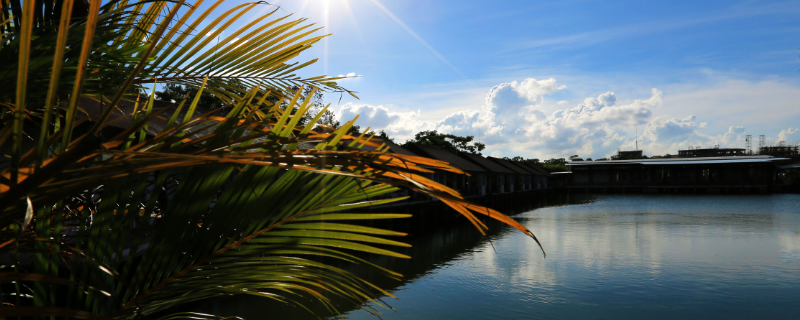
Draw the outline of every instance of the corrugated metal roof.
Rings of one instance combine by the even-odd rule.
[[[754,159],[732,160],[704,161],[682,161],[660,162],[643,162],[639,164],[646,165],[681,165],[704,164],[716,164],[739,163],[760,163],[771,162],[775,160],[780,160],[776,158],[777,159]]]
[[[613,164],[630,163],[669,162],[684,162],[707,161],[738,160],[750,160],[769,159],[770,161],[781,160],[786,160],[781,158],[775,158],[771,156],[763,155],[756,155],[752,156],[736,156],[714,157],[677,158],[634,159],[630,160],[614,160],[592,161],[573,161],[566,164],[567,166],[576,165],[604,165]]]
[[[485,170],[479,166],[471,162],[448,151],[438,148],[417,143],[412,143],[407,145],[412,151],[417,151],[423,155],[438,160],[447,162],[467,172],[485,172]]]
[[[513,171],[495,162],[485,158],[480,155],[461,152],[457,155],[468,160],[486,169],[487,171],[495,173],[502,173],[513,174]]]

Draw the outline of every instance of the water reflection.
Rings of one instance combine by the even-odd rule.
[[[489,239],[481,238],[467,225],[410,241],[414,246],[405,253],[415,258],[411,260],[381,258],[376,261],[408,276],[403,283],[392,283],[380,278],[374,278],[378,284],[390,288],[399,299],[387,301],[399,311],[386,311],[382,317],[388,319],[637,319],[711,318],[715,319],[796,318],[800,309],[800,238],[800,195],[776,195],[772,196],[608,196],[571,198],[568,206],[554,206],[528,211],[515,216],[541,239],[549,257],[544,260],[536,243],[515,231],[495,226]],[[301,312],[268,310],[238,301],[222,304],[224,313],[263,318],[265,313],[277,318],[304,319]],[[345,315],[352,319],[376,319],[364,312],[356,310]]]

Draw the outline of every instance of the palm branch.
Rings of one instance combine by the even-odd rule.
[[[401,275],[368,262],[360,252],[407,258],[388,249],[405,244],[388,238],[405,233],[364,226],[363,221],[408,217],[403,214],[356,213],[352,210],[403,200],[384,196],[402,187],[438,198],[462,214],[482,232],[488,228],[475,214],[502,221],[534,237],[525,227],[499,212],[466,202],[456,191],[424,177],[434,169],[464,174],[445,162],[385,152],[387,148],[371,137],[347,135],[355,119],[332,131],[313,130],[324,110],[312,118],[310,100],[300,96],[305,85],[317,90],[349,92],[328,76],[302,78],[293,73],[313,62],[297,63],[291,61],[321,38],[301,19],[275,18],[276,10],[231,33],[215,50],[206,50],[212,39],[205,34],[217,34],[261,3],[243,4],[210,19],[220,0],[189,23],[200,3],[187,5],[182,1],[89,1],[84,14],[73,0],[39,1],[0,0],[0,56],[17,58],[17,66],[0,71],[0,84],[13,87],[13,94],[3,90],[0,147],[9,160],[0,165],[0,230],[2,317],[54,317],[88,319],[133,319],[161,314],[180,304],[230,294],[247,294],[299,305],[308,295],[335,312],[331,294],[355,303],[369,300],[381,305],[379,297],[392,295],[329,262],[362,264],[394,279]],[[196,88],[197,93],[168,108],[156,108],[153,90],[142,96],[142,84],[167,82]],[[111,115],[125,99],[136,103],[127,129],[113,131]],[[204,89],[231,104],[224,110],[204,110],[197,105]],[[80,99],[97,99],[109,107],[93,117],[81,117]],[[215,318],[210,315],[177,312],[162,319]],[[238,78],[249,90],[209,82]],[[154,123],[167,123],[153,133]]]

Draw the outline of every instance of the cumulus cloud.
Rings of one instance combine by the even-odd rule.
[[[800,143],[800,129],[796,128],[791,128],[790,126],[790,128],[780,131],[778,135],[778,139],[779,141],[783,141],[791,145],[795,145],[799,143]]]
[[[363,128],[369,127],[373,130],[384,130],[389,134],[401,138],[408,138],[418,131],[424,130],[430,126],[428,122],[419,120],[420,112],[393,112],[383,106],[374,106],[363,104],[359,104],[347,103],[341,107],[337,115],[340,121],[348,121],[358,116],[359,120],[355,123]]]
[[[540,80],[529,78],[524,80],[502,83],[490,89],[485,98],[484,105],[477,109],[460,110],[434,122],[422,121],[420,112],[393,112],[388,107],[349,103],[340,108],[339,119],[351,119],[359,114],[359,125],[372,127],[376,130],[385,130],[402,141],[411,137],[416,131],[433,129],[443,132],[466,136],[480,136],[482,142],[495,152],[531,155],[530,149],[544,154],[551,155],[563,153],[573,154],[579,152],[597,157],[597,150],[615,151],[620,142],[626,139],[628,129],[636,125],[645,125],[653,115],[651,109],[661,106],[662,92],[653,88],[651,97],[621,103],[614,92],[605,92],[596,97],[587,98],[574,107],[557,110],[548,115],[542,107],[545,97],[566,88],[552,78]]]
[[[465,136],[476,136],[487,145],[487,153],[498,156],[519,156],[544,159],[578,154],[584,157],[601,158],[614,154],[617,149],[630,150],[637,146],[649,155],[661,155],[694,146],[710,147],[717,145],[724,147],[744,147],[745,127],[734,125],[717,135],[707,135],[707,119],[691,114],[676,115],[686,111],[675,111],[675,106],[671,104],[668,111],[664,109],[664,94],[656,88],[651,89],[649,96],[628,97],[609,91],[571,103],[567,100],[547,101],[548,96],[568,88],[552,78],[542,79],[529,78],[524,80],[501,83],[489,89],[482,104],[470,109],[463,109],[433,121],[420,111],[412,112],[395,112],[389,107],[349,103],[341,107],[338,113],[340,119],[347,120],[359,115],[359,126],[385,131],[399,141],[411,138],[413,134],[422,130],[433,130]],[[790,144],[800,142],[800,129],[791,127],[780,132],[775,141],[782,140]]]
[[[537,150],[546,155],[555,156],[565,156],[576,153],[594,157],[606,156],[618,147],[620,143],[626,139],[632,127],[645,125],[652,118],[652,109],[661,107],[663,93],[656,89],[652,89],[652,94],[648,99],[635,100],[628,103],[618,104],[618,98],[614,92],[607,92],[595,97],[587,98],[573,108],[557,110],[546,118],[536,117],[529,117],[525,129],[525,136],[514,143],[516,151],[531,150]]]
[[[500,134],[502,129],[507,128],[506,133],[520,133],[517,129],[537,106],[541,105],[544,96],[565,89],[566,86],[557,84],[554,78],[539,80],[533,78],[529,78],[519,82],[515,81],[505,83],[495,86],[490,90],[485,99],[485,104],[483,108],[485,118],[481,126],[494,126],[494,132]]]
[[[474,110],[460,110],[435,123],[435,128],[440,131],[450,133],[471,135],[474,124],[478,123],[481,112]]]
[[[683,119],[665,119],[657,118],[651,121],[646,128],[644,135],[652,141],[667,141],[685,138],[686,135],[693,133],[695,129],[700,125],[695,122],[696,117],[693,115]]]

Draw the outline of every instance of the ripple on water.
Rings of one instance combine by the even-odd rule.
[[[583,199],[576,205],[541,208],[514,216],[539,237],[549,255],[544,260],[537,245],[524,235],[508,230],[492,236],[494,247],[485,242],[465,250],[442,268],[432,268],[430,273],[407,283],[394,293],[401,299],[389,302],[399,311],[385,314],[384,319],[666,319],[701,318],[708,319],[799,318],[800,312],[800,265],[800,195],[774,195],[768,196],[605,196]],[[358,311],[347,314],[352,319],[373,319],[369,315]],[[427,245],[419,242],[414,247]]]

